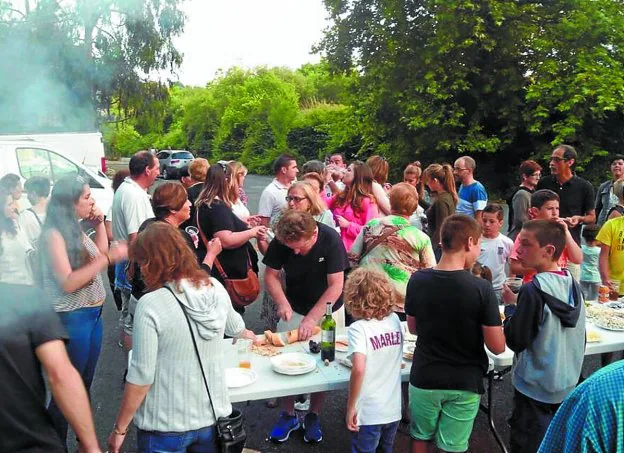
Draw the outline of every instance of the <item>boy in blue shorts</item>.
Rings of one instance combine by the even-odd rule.
[[[346,308],[356,321],[350,326],[348,334],[349,357],[353,365],[350,380],[346,416],[346,426],[352,433],[352,453],[392,453],[392,447],[401,416],[401,371],[403,336],[402,326],[398,316],[393,310],[394,300],[394,288],[383,273],[371,269],[359,268],[352,272],[345,285],[344,294]]]
[[[467,450],[472,427],[479,408],[480,396],[484,391],[483,377],[489,366],[484,344],[496,355],[506,350],[497,301],[491,284],[466,270],[472,267],[480,253],[481,227],[473,218],[463,215],[452,215],[444,221],[441,231],[442,256],[437,266],[430,269],[423,269],[413,274],[407,286],[405,309],[409,330],[418,336],[411,369],[409,395],[411,418],[412,453],[427,453],[434,443],[443,452],[462,452]]]

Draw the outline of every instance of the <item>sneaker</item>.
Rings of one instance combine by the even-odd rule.
[[[289,415],[285,412],[282,412],[278,421],[270,432],[269,437],[270,440],[277,443],[281,443],[287,441],[291,432],[300,429],[300,425],[298,417]]]
[[[322,434],[320,426],[320,421],[318,415],[314,413],[310,412],[305,416],[303,426],[305,434],[304,435],[304,441],[308,443],[318,443],[322,441]]]

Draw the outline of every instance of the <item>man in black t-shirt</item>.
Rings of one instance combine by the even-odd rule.
[[[277,306],[277,313],[281,320],[277,327],[281,331],[297,329],[299,341],[306,340],[312,335],[313,328],[318,325],[325,313],[326,304],[331,303],[334,308],[334,317],[337,321],[337,329],[344,327],[344,309],[342,305],[342,295],[344,280],[344,272],[349,266],[347,254],[340,237],[334,229],[316,222],[309,213],[291,210],[287,210],[280,219],[275,228],[276,237],[270,244],[263,261],[266,266],[265,275],[265,286]],[[293,430],[299,429],[299,422],[294,413],[294,397],[286,397],[281,400],[282,415],[268,437],[275,442],[285,442]],[[325,393],[312,393],[310,409],[304,420],[304,441],[309,442],[320,442],[322,437],[318,415],[320,411]],[[280,269],[284,270],[286,281],[286,294],[283,290],[278,276]]]
[[[444,220],[441,232],[442,257],[435,268],[421,270],[413,274],[407,286],[405,309],[410,332],[418,335],[418,341],[414,352],[410,377],[409,397],[412,422],[411,429],[412,451],[426,451],[434,441],[441,451],[466,451],[473,424],[479,407],[480,395],[484,390],[482,381],[488,365],[484,342],[493,353],[500,354],[505,350],[505,338],[502,331],[497,301],[491,283],[475,276],[465,269],[470,269],[480,254],[481,227],[473,218],[463,215],[453,215]]]
[[[0,283],[0,381],[3,387],[3,394],[0,400],[0,452],[28,451],[35,452],[65,452],[64,447],[45,406],[45,387],[42,375],[42,366],[47,375],[53,396],[79,439],[83,452],[100,452],[95,433],[89,400],[81,378],[69,360],[64,343],[69,337],[52,307],[52,302],[40,291],[27,286]]]

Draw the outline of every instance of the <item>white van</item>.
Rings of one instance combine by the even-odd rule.
[[[110,179],[88,168],[54,147],[39,142],[28,140],[22,141],[18,140],[14,141],[1,139],[0,144],[0,177],[8,173],[13,173],[19,175],[23,182],[33,176],[44,176],[49,178],[53,185],[59,178],[72,174],[81,175],[88,183],[97,205],[103,213],[107,213],[112,204],[113,194]],[[29,204],[24,193],[20,202],[20,209],[28,208]]]
[[[26,141],[42,143],[50,146],[60,151],[63,155],[88,168],[93,172],[105,177],[106,169],[105,153],[102,134],[98,132],[69,132],[67,133],[31,134],[7,135],[0,135],[0,141]]]

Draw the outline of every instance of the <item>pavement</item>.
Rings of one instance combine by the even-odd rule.
[[[317,445],[310,445],[303,442],[303,432],[293,433],[287,443],[276,445],[267,440],[268,433],[279,416],[279,409],[270,409],[265,406],[265,401],[256,401],[234,405],[244,412],[246,420],[247,448],[258,452],[303,453],[342,453],[350,451],[350,434],[346,429],[344,421],[347,391],[333,391],[327,397],[321,416],[321,423],[323,431],[323,441]],[[91,393],[91,398],[97,434],[101,445],[106,451],[106,440],[112,429],[120,404],[123,391],[123,375],[126,368],[126,355],[119,346],[118,314],[110,293],[104,306],[103,316],[105,328],[103,345]],[[509,439],[509,429],[506,421],[511,413],[513,393],[509,373],[502,380],[494,383],[494,398],[493,402],[494,422],[507,446]],[[489,430],[487,416],[480,411],[476,419],[470,442],[469,452],[495,452],[500,450]],[[249,175],[246,180],[245,188],[249,198],[249,206],[252,213],[256,211],[260,194],[264,187],[271,181],[270,177]],[[248,308],[244,316],[247,327],[258,333],[264,332],[264,323],[260,319],[261,297]],[[409,437],[406,426],[402,426],[395,441],[394,452],[409,452]],[[136,451],[136,430],[131,427],[122,451],[129,452]],[[586,359],[584,373],[585,377],[599,367],[599,361],[597,357]],[[73,435],[69,435],[71,452],[76,450]],[[156,184],[163,184],[160,179]]]

